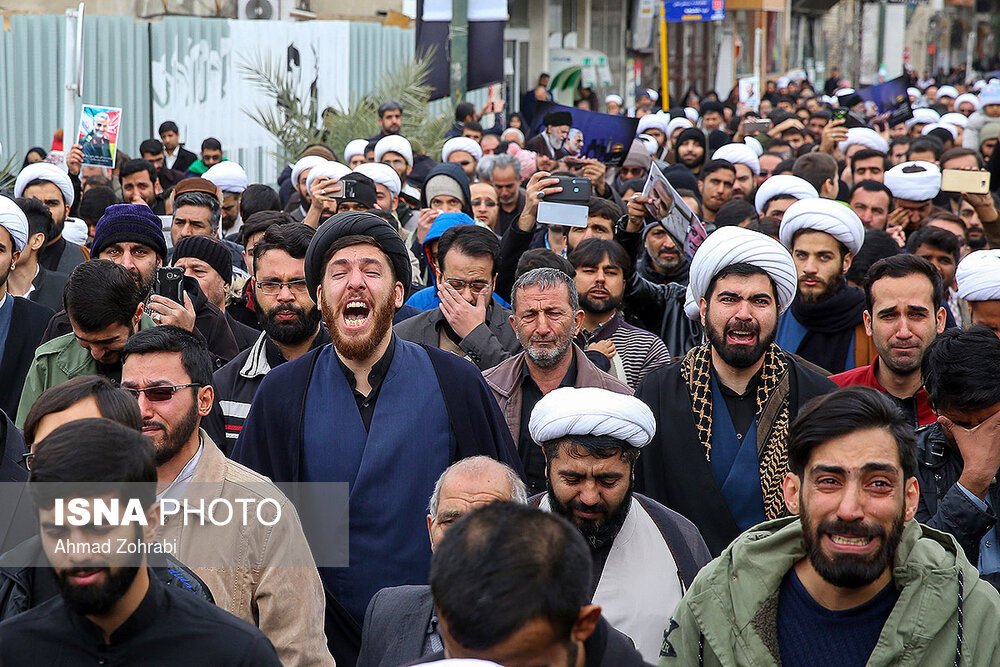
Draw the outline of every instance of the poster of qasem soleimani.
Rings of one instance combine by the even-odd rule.
[[[83,104],[77,142],[81,146],[83,153],[83,164],[110,168],[114,166],[122,109],[118,108]]]

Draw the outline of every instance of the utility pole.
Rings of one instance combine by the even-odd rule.
[[[452,16],[449,31],[449,36],[451,97],[453,104],[457,104],[463,100],[467,84],[468,43],[468,0],[452,0]]]

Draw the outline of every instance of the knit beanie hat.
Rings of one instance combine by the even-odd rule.
[[[168,255],[161,219],[151,211],[149,207],[143,204],[115,204],[108,207],[97,223],[90,253],[96,258],[107,247],[114,244],[124,242],[140,243],[153,249],[162,260]]]
[[[228,247],[220,240],[212,236],[198,235],[183,238],[174,248],[173,260],[174,266],[180,258],[191,257],[204,261],[215,270],[226,284],[230,284],[232,280],[232,256]]]
[[[1000,83],[988,83],[979,93],[979,100],[982,105],[1000,104]]]

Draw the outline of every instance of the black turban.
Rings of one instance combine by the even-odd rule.
[[[543,118],[543,124],[547,126],[570,126],[573,124],[572,115],[567,111],[551,111],[553,112],[546,113]]]
[[[411,264],[405,244],[397,231],[387,222],[378,216],[365,212],[343,212],[334,215],[321,226],[310,242],[305,257],[305,277],[309,294],[317,302],[317,287],[321,283],[325,268],[323,261],[324,256],[330,247],[339,239],[349,236],[364,236],[372,239],[373,244],[382,250],[387,256],[392,266],[395,279],[403,284],[405,294],[409,294],[411,278]]]

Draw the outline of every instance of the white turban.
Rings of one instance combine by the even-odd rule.
[[[645,403],[631,395],[620,394],[596,387],[561,387],[550,392],[537,402],[531,413],[528,428],[532,439],[538,444],[571,436],[607,436],[626,442],[630,446],[640,448],[648,444],[654,436],[656,427],[654,415]]]
[[[693,123],[697,122],[699,118],[698,110],[692,107],[685,107],[683,110],[685,117]]]
[[[941,185],[941,172],[937,165],[926,161],[907,161],[893,167],[884,173],[884,185],[888,187],[894,198],[912,201],[926,201],[934,198],[939,194]],[[916,167],[913,171],[907,171]]]
[[[950,85],[947,85],[939,87],[937,95],[938,99],[942,97],[947,97],[955,99],[959,96],[959,94],[956,88]]]
[[[23,250],[27,242],[29,230],[27,219],[25,215],[18,205],[10,198],[0,195],[0,226],[6,229],[12,238],[14,246],[13,251],[19,252]]]
[[[905,126],[909,129],[915,125],[933,123],[940,121],[940,115],[935,111],[929,108],[916,108],[912,110],[913,117],[905,122]]]
[[[922,128],[921,133],[923,135],[927,135],[935,129],[944,129],[952,135],[953,139],[957,139],[958,133],[958,128],[955,126],[948,123],[940,122],[927,124]]]
[[[390,135],[384,137],[377,142],[374,149],[375,157],[375,162],[381,162],[384,155],[389,152],[397,153],[403,157],[409,166],[413,166],[413,153],[412,148],[408,140],[399,135]]]
[[[444,143],[442,150],[442,161],[447,162],[450,155],[457,151],[463,151],[471,155],[471,156],[476,163],[482,158],[482,148],[476,141],[468,137],[453,137]]]
[[[241,193],[245,191],[249,184],[247,175],[244,170],[238,163],[226,160],[218,163],[210,168],[204,173],[203,177],[211,182],[215,185],[224,193]]]
[[[779,239],[786,248],[791,249],[796,233],[803,230],[814,231],[826,233],[843,243],[852,254],[856,255],[863,245],[865,237],[865,228],[857,214],[847,205],[838,201],[822,198],[799,200],[786,209],[779,228]]]
[[[357,156],[364,156],[369,142],[365,139],[354,139],[345,146],[343,157],[345,162],[349,162],[352,157]]]
[[[57,186],[63,195],[64,203],[69,206],[73,205],[75,199],[73,186],[66,170],[48,162],[36,162],[24,167],[17,176],[14,186],[14,194],[16,198],[22,197],[25,189],[31,181],[41,180],[50,182]]]
[[[758,267],[766,272],[776,284],[779,312],[784,312],[790,305],[795,296],[797,287],[797,270],[790,254],[778,241],[761,233],[735,226],[726,226],[710,234],[698,249],[691,263],[690,276],[685,307],[685,312],[690,319],[697,320],[700,316],[699,301],[704,296],[712,279],[724,269],[734,264],[745,263]]]
[[[385,186],[390,192],[393,197],[398,197],[401,191],[401,183],[396,171],[389,166],[383,163],[364,163],[356,167],[354,171],[366,176],[376,183]]]
[[[911,97],[920,98],[921,96],[921,92],[918,88],[914,87],[907,87],[907,95]]]
[[[624,105],[624,101],[622,97],[616,94],[610,94],[605,97],[605,104],[615,103],[620,106]]]
[[[662,114],[648,114],[640,118],[637,127],[637,134],[642,134],[651,129],[655,129],[666,135],[669,118]]]
[[[838,148],[841,153],[845,153],[847,148],[853,145],[859,144],[871,149],[879,151],[883,153],[888,153],[889,147],[885,139],[874,130],[870,128],[849,128],[847,131],[848,135],[845,141],[839,142]]]
[[[719,159],[727,161],[733,164],[742,164],[750,168],[754,175],[759,175],[760,169],[758,157],[752,148],[746,144],[742,143],[731,143],[723,146],[716,150],[712,157],[713,160]]]
[[[956,274],[959,298],[970,302],[993,301],[1000,300],[1000,249],[974,251],[968,255],[959,263]]]
[[[307,189],[311,191],[311,186],[316,179],[321,177],[330,178],[338,181],[346,175],[351,172],[350,168],[343,164],[335,161],[324,161],[324,162],[312,168],[309,173],[306,183]]]
[[[838,98],[842,96],[851,95],[856,93],[855,89],[847,87],[836,89],[833,96]]]
[[[685,117],[677,117],[672,119],[671,119],[667,125],[666,135],[671,136],[676,129],[684,129],[694,127],[694,123]]]
[[[965,93],[956,98],[953,106],[957,110],[962,103],[971,103],[976,111],[980,108],[980,102],[977,94]]]
[[[960,128],[965,128],[969,119],[963,114],[956,112],[951,112],[943,115],[940,120],[940,123],[954,126]]]
[[[70,242],[81,246],[86,245],[89,234],[89,227],[85,221],[80,218],[69,217],[65,220],[62,234],[63,238]]]
[[[752,149],[755,154],[758,158],[763,155],[764,151],[763,147],[759,140],[753,137],[744,137],[744,143]]]
[[[638,134],[636,138],[642,142],[647,151],[650,156],[656,155],[659,149],[658,142],[652,136],[645,134]]]
[[[291,181],[293,187],[297,187],[301,175],[304,171],[309,170],[328,161],[321,156],[311,155],[299,159],[292,168]]]
[[[766,204],[772,199],[780,195],[789,195],[798,200],[819,198],[818,194],[814,187],[807,181],[799,177],[785,174],[781,174],[769,178],[758,187],[755,196],[754,203],[758,213],[762,215]]]

